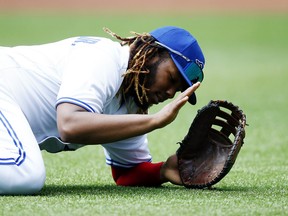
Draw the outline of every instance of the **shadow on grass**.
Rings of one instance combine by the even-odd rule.
[[[115,196],[120,195],[118,196],[129,195],[137,195],[137,194],[141,195],[145,191],[146,194],[165,193],[169,194],[170,193],[200,193],[215,193],[219,192],[223,193],[228,192],[246,193],[247,191],[251,191],[251,188],[247,187],[215,187],[211,189],[188,189],[184,187],[172,185],[156,187],[124,187],[118,186],[111,184],[113,185],[46,185],[39,194],[35,195],[42,196],[77,195],[97,195],[112,194]]]

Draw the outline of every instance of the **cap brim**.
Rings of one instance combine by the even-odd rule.
[[[170,55],[172,59],[179,71],[182,76],[185,80],[188,85],[188,87],[192,86],[193,85],[190,80],[186,77],[184,72],[182,68],[178,63],[177,61],[171,53]],[[189,97],[188,101],[190,104],[195,105],[197,103],[196,94],[194,93]]]
[[[190,104],[195,105],[197,103],[196,94],[194,93],[189,97],[188,101]]]

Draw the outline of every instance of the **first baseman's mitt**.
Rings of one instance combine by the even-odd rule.
[[[179,172],[183,185],[188,188],[203,188],[212,186],[221,180],[231,169],[242,146],[245,135],[246,116],[238,107],[226,101],[217,100],[215,101],[210,101],[210,103],[199,110],[189,129],[188,133],[180,144],[180,146],[177,151]]]

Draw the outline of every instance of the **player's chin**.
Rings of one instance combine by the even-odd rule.
[[[146,101],[143,105],[143,107],[147,108],[148,109],[154,105],[155,105],[155,103],[147,102]]]
[[[158,103],[162,103],[161,102],[157,96],[155,95],[157,94],[152,94],[154,95],[148,95],[148,102],[147,102],[150,106],[160,104]]]
[[[147,100],[143,101],[141,105],[141,107],[145,109],[148,108],[152,107],[153,105],[157,105],[163,102],[164,101],[158,98],[161,98],[156,96],[158,95],[154,94],[148,94],[147,96]]]

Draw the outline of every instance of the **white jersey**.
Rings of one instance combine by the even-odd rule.
[[[136,113],[137,107],[131,99],[121,106],[117,93],[123,80],[122,74],[126,71],[129,57],[129,46],[122,46],[118,43],[108,39],[96,37],[74,37],[57,42],[43,45],[23,46],[8,48],[1,47],[0,50],[0,86],[1,94],[8,96],[20,106],[27,119],[41,149],[44,149],[50,152],[58,152],[64,150],[73,150],[83,146],[80,144],[74,144],[64,143],[60,141],[56,121],[56,108],[58,104],[66,102],[78,105],[90,112],[108,114],[119,114]],[[127,167],[131,167],[139,163],[152,160],[149,152],[147,138],[145,134],[115,143],[103,144],[107,164],[116,166]],[[10,69],[9,74],[5,68],[15,68],[12,74]]]

